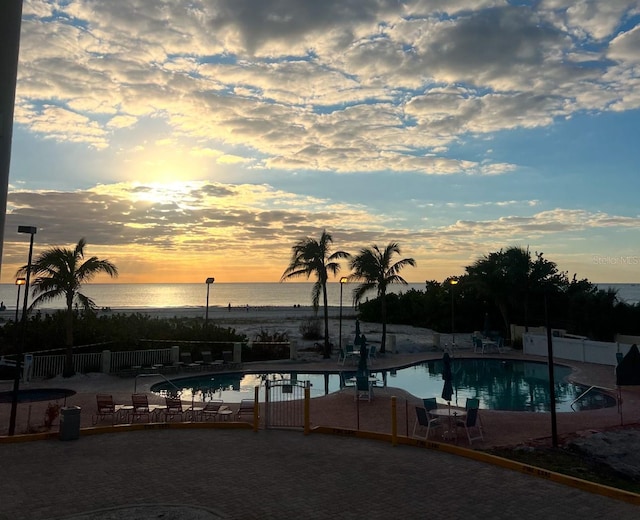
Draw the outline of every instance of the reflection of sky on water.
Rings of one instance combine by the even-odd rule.
[[[549,411],[549,396],[548,369],[545,363],[490,359],[455,359],[452,364],[454,393],[451,405],[464,406],[468,397],[479,398],[482,409]],[[264,382],[267,377],[273,380],[292,378],[311,382],[311,397],[316,397],[339,390],[352,374],[339,374],[279,373],[265,374],[211,374],[173,380],[173,384],[183,389],[180,397],[184,400],[207,401],[211,399],[222,399],[226,402],[238,402],[242,399],[255,397],[255,387],[259,385],[259,399],[264,402]],[[441,360],[436,360],[397,370],[372,371],[378,378],[381,384],[402,389],[418,397],[437,397],[440,404],[446,404],[440,397],[443,385]],[[554,370],[556,405],[556,411],[571,411],[570,403],[584,392],[586,388],[566,382],[566,378],[571,372],[571,368],[555,365]],[[613,399],[598,392],[591,392],[584,401],[585,407],[596,408],[615,405]],[[165,395],[176,389],[164,381],[153,386],[152,391]],[[303,398],[303,389],[294,385],[287,399]],[[575,404],[576,409],[580,409],[579,404]]]

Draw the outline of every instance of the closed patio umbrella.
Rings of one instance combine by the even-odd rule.
[[[618,390],[618,410],[620,415],[621,425],[623,425],[622,400],[622,386],[635,386],[640,385],[640,352],[636,344],[633,344],[629,350],[616,367],[616,383]]]
[[[452,398],[453,392],[453,376],[451,366],[451,359],[449,353],[445,352],[443,356],[443,370],[442,375],[444,384],[441,396],[444,400],[448,402],[449,406]]]

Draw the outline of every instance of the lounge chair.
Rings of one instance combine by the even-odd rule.
[[[203,363],[204,367],[208,367],[212,369],[217,370],[222,369],[223,365],[223,362],[219,360],[214,360],[211,351],[203,351],[202,353]]]
[[[181,398],[167,397],[165,399],[166,406],[163,410],[162,409],[165,421],[170,421],[177,417],[182,421],[185,411],[183,408]]]
[[[214,420],[219,417],[219,412],[221,407],[224,406],[224,401],[221,399],[216,399],[210,401],[206,403],[201,413],[203,420]]]
[[[155,412],[156,407],[152,410],[149,405],[147,395],[145,394],[132,394],[132,408],[128,411],[131,422],[135,422],[136,418],[140,418],[147,417],[147,422],[151,422],[152,413],[156,413]]]
[[[123,407],[123,405],[118,405],[114,403],[112,395],[98,394],[96,396],[97,403],[96,414],[92,417],[92,421],[95,426],[99,421],[111,416],[111,423],[114,424],[120,415],[120,411]]]
[[[424,437],[426,439],[430,438],[430,434],[433,429],[442,427],[441,421],[437,418],[430,416],[428,412],[425,408],[418,406],[415,407],[416,415],[416,420],[414,424],[413,436],[419,436],[417,432],[420,429],[426,430]]]
[[[253,399],[242,399],[237,412],[236,413],[236,418],[239,419],[242,415],[246,415],[251,414],[253,417],[255,403]]]
[[[196,371],[201,369],[201,364],[193,362],[191,355],[192,354],[188,352],[184,352],[180,354],[181,364],[182,368],[188,371]]]

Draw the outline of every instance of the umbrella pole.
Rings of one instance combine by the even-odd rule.
[[[622,400],[622,390],[620,386],[617,387],[618,399],[618,412],[620,416],[620,425],[622,426],[624,425],[623,421]]]

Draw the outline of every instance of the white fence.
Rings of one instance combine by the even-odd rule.
[[[96,372],[102,372],[111,373],[135,366],[151,366],[157,364],[167,365],[179,360],[179,347],[171,347],[173,348],[136,351],[112,352],[107,350],[97,353],[73,354],[73,361],[74,370],[79,373]],[[31,363],[26,363],[24,368],[27,380],[32,377],[39,378],[53,377],[63,373],[66,355],[34,355]]]
[[[65,362],[65,355],[52,355],[48,356],[34,356],[30,372],[30,377],[43,378],[52,377],[59,374],[62,374]],[[102,357],[102,353],[90,353],[86,354],[74,354],[73,359],[74,370],[81,373],[92,372],[99,372],[101,368]]]
[[[575,339],[563,337],[552,337],[553,355],[555,359],[564,359],[615,366],[617,365],[616,353],[620,352],[625,356],[632,345],[620,343],[594,341],[586,339]],[[527,354],[541,356],[547,356],[548,352],[547,339],[546,335],[541,335],[526,333],[523,336],[523,352]]]

